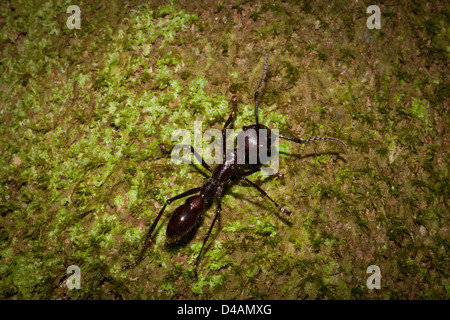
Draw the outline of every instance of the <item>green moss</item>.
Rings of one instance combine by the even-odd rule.
[[[437,1],[434,9],[424,4],[392,6],[384,14],[382,30],[367,30],[365,8],[356,3],[343,8],[337,4],[311,3],[219,4],[212,15],[205,8],[194,8],[186,1],[163,5],[136,5],[114,0],[109,5],[81,3],[82,29],[67,29],[66,1],[19,1],[0,4],[0,122],[0,220],[0,297],[7,299],[173,299],[177,298],[244,299],[280,298],[299,299],[448,299],[448,279],[447,201],[449,194],[445,131],[448,122],[445,104],[449,97],[447,67],[448,56],[448,12],[443,2]],[[230,97],[237,94],[239,102],[235,129],[254,122],[253,92],[260,78],[265,49],[271,53],[268,72],[259,97],[261,123],[286,135],[294,137],[337,136],[350,146],[346,153],[331,142],[319,142],[301,146],[284,140],[280,145],[280,171],[285,177],[251,176],[270,196],[295,214],[288,219],[255,190],[244,183],[228,189],[222,200],[222,215],[200,262],[198,282],[193,278],[193,265],[210,224],[215,204],[211,208],[191,240],[173,247],[165,245],[165,226],[169,215],[182,199],[169,206],[154,233],[155,242],[138,268],[124,272],[121,267],[137,258],[144,236],[166,199],[201,184],[207,174],[200,165],[174,165],[160,147],[170,148],[173,129],[192,129],[194,121],[203,121],[203,130],[222,127],[230,112]],[[382,290],[367,290],[365,269],[372,263],[382,267]],[[82,287],[79,291],[66,289],[67,267],[74,264],[81,268]]]

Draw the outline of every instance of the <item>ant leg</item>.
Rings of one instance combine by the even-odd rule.
[[[244,176],[241,177],[241,178],[257,189],[261,194],[269,199],[280,211],[289,216],[292,216],[292,212],[291,212],[283,207],[270,197],[264,190],[254,183],[248,179]],[[244,175],[246,175],[245,172]]]
[[[263,72],[259,83],[257,88],[254,94],[255,108],[255,114],[256,122],[257,126],[259,124],[258,119],[258,101],[259,91],[264,81],[265,76],[267,71],[268,64],[269,52],[267,52],[266,55],[263,68]]]
[[[173,146],[170,151],[170,154],[173,149],[185,148],[186,147],[190,148],[191,153],[193,154],[205,169],[212,173],[212,169],[211,168],[205,161],[197,152],[191,145],[179,144],[174,146]]]
[[[237,97],[233,96],[231,100],[232,103],[231,112],[222,130],[222,150],[223,164],[226,160],[226,139],[227,137],[226,133],[226,129],[231,123],[234,119],[237,112]]]
[[[195,262],[194,267],[194,276],[197,281],[198,279],[197,271],[201,256],[204,248],[215,224],[221,211],[221,200],[219,195],[218,194],[220,193],[216,193],[217,205],[216,213],[213,220],[208,232],[204,240],[203,239],[203,244]]]
[[[237,97],[235,96],[233,96],[231,100],[232,104],[231,111],[231,113],[224,126],[222,130],[222,132],[227,128],[234,119],[237,112]]]
[[[166,201],[164,205],[158,214],[155,220],[151,226],[145,238],[143,247],[138,258],[137,257],[136,261],[129,265],[124,266],[123,265],[122,270],[127,270],[135,267],[143,260],[144,254],[149,244],[149,240],[155,228],[167,205],[169,205],[174,201],[198,192],[202,189],[200,188],[194,188],[192,189],[187,191],[183,193],[171,198],[167,200]]]

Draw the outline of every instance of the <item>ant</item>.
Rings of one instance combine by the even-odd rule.
[[[263,164],[260,160],[241,163],[238,159],[238,149],[226,152],[225,147],[226,129],[231,123],[235,117],[237,108],[237,99],[234,95],[231,100],[232,111],[222,130],[222,152],[224,161],[213,170],[195,150],[191,145],[178,145],[174,147],[188,148],[201,164],[212,175],[201,186],[188,190],[167,200],[154,221],[145,237],[139,257],[132,264],[121,267],[125,270],[134,268],[141,262],[148,247],[153,233],[166,207],[176,200],[188,197],[184,203],[174,210],[167,226],[166,235],[169,242],[175,242],[185,237],[197,224],[202,214],[214,199],[217,204],[216,212],[194,265],[194,275],[197,280],[197,271],[201,256],[215,224],[221,212],[221,200],[225,186],[231,186],[243,180],[255,188],[284,214],[291,216],[292,212],[284,208],[269,196],[264,190],[246,177],[260,170]],[[255,114],[255,124],[244,126],[242,131],[237,136],[238,142],[240,134],[245,134],[245,154],[246,160],[250,160],[250,150],[256,150],[259,156],[261,148],[273,145],[270,137],[274,135],[270,129],[259,123],[258,114],[258,101],[259,91],[264,81],[266,75],[269,56],[267,52],[265,59],[262,75],[258,86],[254,94]],[[346,149],[346,144],[339,139],[328,137],[319,137],[303,140],[280,135],[276,135],[280,138],[301,144],[318,140],[327,140],[339,143]]]

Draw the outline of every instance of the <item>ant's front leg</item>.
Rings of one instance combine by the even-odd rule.
[[[255,120],[257,126],[259,124],[258,113],[258,101],[259,91],[264,81],[266,74],[268,65],[269,53],[270,52],[266,52],[266,55],[264,63],[262,75],[260,81],[256,90],[254,94],[255,112]]]
[[[235,118],[237,111],[237,97],[233,96],[231,100],[231,113],[228,118],[222,130],[222,152],[223,162],[225,162],[226,158],[226,143],[227,137],[226,130],[227,128]]]
[[[233,96],[231,100],[231,113],[224,126],[222,130],[222,132],[229,126],[234,119],[236,115],[237,111],[237,97],[235,96]]]
[[[191,152],[197,159],[205,169],[212,173],[213,170],[211,168],[206,162],[197,152],[191,145],[179,144],[172,147],[169,153],[171,153],[173,149],[185,148],[189,148],[189,149]]]

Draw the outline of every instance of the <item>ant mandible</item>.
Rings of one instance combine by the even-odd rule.
[[[215,214],[194,265],[194,275],[197,280],[197,271],[201,256],[215,224],[221,212],[221,201],[225,185],[233,185],[241,181],[245,181],[257,190],[270,201],[284,214],[291,216],[291,212],[283,207],[270,197],[264,190],[246,177],[260,170],[262,165],[260,160],[249,162],[250,150],[256,150],[258,155],[262,148],[272,145],[272,133],[270,129],[259,123],[258,114],[258,95],[266,75],[268,63],[268,52],[265,59],[262,75],[258,86],[254,94],[255,118],[256,123],[249,126],[244,126],[242,132],[237,135],[238,140],[240,134],[244,134],[246,163],[238,161],[238,148],[227,154],[225,149],[226,129],[231,123],[235,117],[237,109],[237,96],[232,96],[232,111],[222,130],[222,148],[223,162],[213,170],[195,150],[192,146],[184,145],[177,145],[176,147],[188,148],[193,155],[197,158],[203,167],[211,173],[211,177],[206,180],[202,186],[188,190],[167,200],[154,221],[144,239],[143,246],[138,258],[131,264],[122,267],[123,270],[134,268],[143,260],[145,252],[150,244],[152,235],[166,207],[176,200],[187,197],[185,203],[176,208],[171,217],[167,226],[166,233],[167,240],[171,242],[178,241],[187,235],[197,224],[204,211],[212,201],[216,201],[217,206]],[[300,144],[318,140],[327,140],[339,143],[346,149],[346,144],[339,139],[330,137],[318,137],[302,140],[281,135],[277,135],[279,138],[295,142]],[[267,141],[262,141],[261,136]]]

